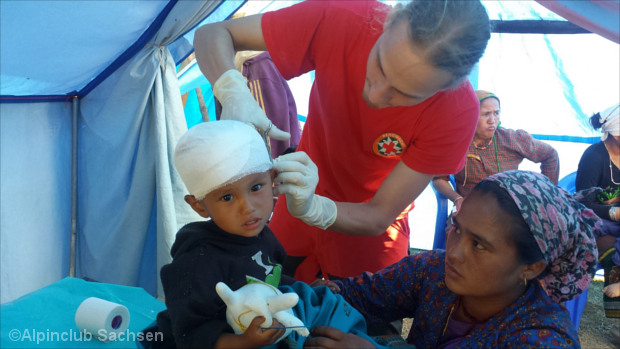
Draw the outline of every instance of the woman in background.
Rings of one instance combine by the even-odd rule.
[[[607,317],[620,318],[620,194],[620,128],[619,103],[602,112],[594,114],[590,119],[593,128],[602,130],[601,142],[590,145],[584,152],[579,163],[575,185],[577,191],[593,188],[600,188],[583,197],[582,203],[593,210],[603,220],[603,229],[600,236],[596,236],[599,254],[599,261],[605,272],[604,306]]]
[[[448,176],[438,176],[433,179],[433,185],[436,190],[452,201],[458,210],[462,203],[462,199],[471,191],[473,187],[485,177],[499,172],[518,169],[520,163],[525,159],[540,164],[541,173],[547,176],[554,184],[558,184],[559,170],[559,159],[557,151],[550,145],[542,141],[535,139],[526,131],[500,128],[500,115],[501,111],[499,98],[493,93],[477,89],[476,94],[480,103],[480,113],[474,137],[468,149],[465,167],[459,172],[454,175],[456,188],[451,187]]]

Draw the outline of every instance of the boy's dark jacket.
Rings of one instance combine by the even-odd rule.
[[[161,269],[161,278],[165,296],[167,309],[157,315],[157,331],[164,333],[164,342],[152,343],[154,347],[168,348],[173,347],[184,348],[207,348],[214,347],[217,340],[222,333],[232,331],[225,318],[226,307],[215,291],[216,282],[224,282],[234,291],[247,283],[246,277],[252,277],[271,284],[291,284],[294,280],[288,276],[280,283],[281,267],[286,256],[284,249],[267,226],[255,237],[243,237],[225,232],[211,221],[202,221],[188,224],[179,231],[171,250],[173,261]]]

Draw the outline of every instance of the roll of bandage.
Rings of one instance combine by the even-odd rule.
[[[91,297],[84,300],[79,306],[75,315],[75,322],[80,331],[84,331],[103,341],[108,341],[116,339],[119,334],[123,332],[128,328],[130,317],[129,311],[125,306],[99,298]]]

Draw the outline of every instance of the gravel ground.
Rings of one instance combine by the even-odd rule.
[[[579,329],[579,335],[582,348],[587,349],[613,349],[620,348],[620,319],[613,319],[605,317],[603,305],[603,295],[602,291],[603,285],[603,281],[597,281],[595,280],[588,290],[588,300],[581,319]]]

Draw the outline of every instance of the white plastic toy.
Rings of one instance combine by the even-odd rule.
[[[284,294],[275,287],[265,283],[259,282],[253,282],[245,285],[236,291],[232,291],[225,283],[219,282],[216,285],[216,291],[227,307],[226,314],[227,322],[233,329],[236,334],[242,334],[249,326],[252,320],[257,316],[261,316],[265,317],[265,321],[260,326],[266,328],[271,327],[273,322],[274,317],[286,330],[283,336],[279,338],[277,342],[286,337],[294,330],[300,335],[305,337],[309,335],[309,331],[304,325],[302,321],[294,315],[292,308],[297,304],[299,297],[296,293],[288,293]]]

